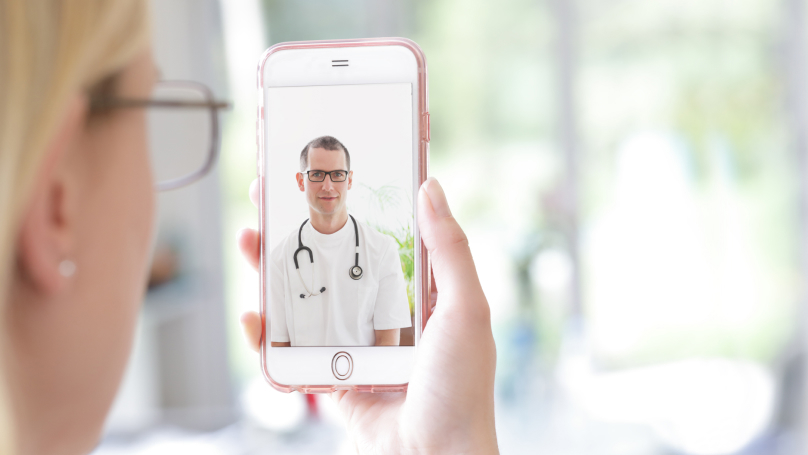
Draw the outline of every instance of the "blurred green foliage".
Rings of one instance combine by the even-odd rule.
[[[402,188],[390,185],[385,185],[378,188],[373,188],[367,185],[359,184],[364,189],[368,191],[371,196],[369,202],[372,219],[368,220],[368,224],[381,233],[393,237],[398,247],[398,252],[402,270],[404,275],[411,316],[414,315],[414,239],[411,221],[414,219],[411,210],[412,205],[406,191]],[[401,225],[397,227],[389,227],[389,222],[383,225],[378,220],[392,219],[393,212],[397,212],[403,209],[410,211],[409,222],[405,225]]]

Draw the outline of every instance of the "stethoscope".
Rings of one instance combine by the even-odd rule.
[[[303,245],[302,240],[302,229],[309,220],[308,218],[301,224],[298,237],[299,245],[293,256],[295,266],[300,280],[308,294],[300,294],[300,298],[304,298],[319,295],[325,292],[327,288],[323,287],[317,292],[312,292],[303,279],[299,267],[297,257],[298,253],[304,250],[308,252],[309,254],[311,264],[313,264],[313,254],[310,248]],[[359,255],[358,251],[359,247],[358,230],[357,224],[352,215],[349,215],[354,226],[356,247],[355,252],[355,264],[349,270],[349,275],[352,279],[357,280],[361,279],[363,275],[363,271],[358,263]],[[312,269],[312,287],[313,288],[314,273]]]

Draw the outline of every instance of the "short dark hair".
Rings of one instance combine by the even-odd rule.
[[[337,139],[331,136],[322,136],[312,140],[305,146],[300,155],[300,171],[305,172],[308,165],[308,158],[309,150],[313,148],[320,148],[331,151],[336,151],[341,150],[344,152],[348,171],[351,169],[350,164],[350,155],[346,147]]]

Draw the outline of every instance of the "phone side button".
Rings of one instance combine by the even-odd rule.
[[[353,364],[352,357],[347,352],[341,351],[334,355],[331,364],[332,372],[337,379],[344,380],[350,378],[353,370]]]
[[[425,112],[423,121],[424,131],[424,139],[426,142],[430,142],[431,137],[430,124],[430,116],[429,112]]]

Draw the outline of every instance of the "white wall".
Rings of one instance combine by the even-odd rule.
[[[351,167],[353,171],[353,187],[348,193],[349,211],[360,221],[367,221],[385,228],[394,229],[412,224],[412,86],[408,83],[387,84],[271,88],[266,91],[267,144],[266,181],[269,193],[269,244],[270,250],[284,237],[297,229],[309,215],[305,194],[298,189],[295,176],[299,169],[299,157],[304,146],[314,138],[325,135],[334,136],[346,146],[351,156]],[[368,187],[376,189],[385,186],[400,187],[401,203],[384,211],[384,217],[371,205],[371,195]]]

